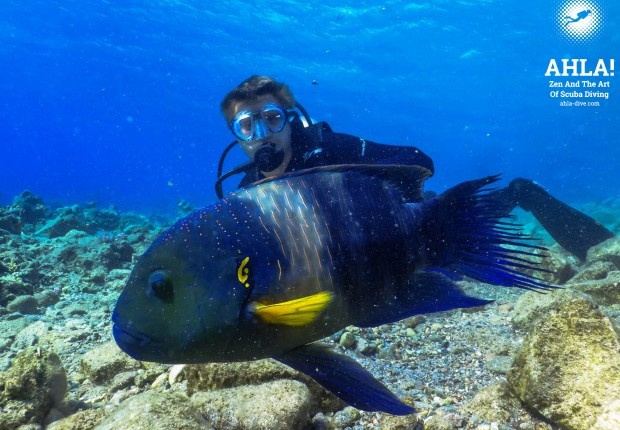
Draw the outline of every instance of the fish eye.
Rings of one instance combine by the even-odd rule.
[[[174,298],[174,291],[172,279],[167,272],[160,270],[156,270],[149,275],[147,290],[147,295],[150,297],[155,297],[167,303],[172,303]]]

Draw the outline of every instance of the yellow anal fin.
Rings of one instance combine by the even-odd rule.
[[[250,311],[264,322],[270,324],[276,324],[292,326],[304,326],[313,322],[333,299],[333,293],[329,292],[321,292],[316,294],[301,298],[279,303],[271,304],[264,304],[260,302],[255,302],[250,305]]]

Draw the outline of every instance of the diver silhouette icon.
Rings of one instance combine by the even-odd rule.
[[[565,27],[572,23],[574,23],[580,21],[590,15],[593,12],[589,9],[588,9],[578,12],[576,18],[573,18],[569,16],[565,16],[564,19],[567,20],[564,24]]]

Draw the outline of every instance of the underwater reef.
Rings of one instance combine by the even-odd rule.
[[[157,429],[269,430],[278,429],[524,429],[612,430],[620,427],[620,239],[613,238],[589,250],[587,261],[579,261],[554,244],[549,247],[546,280],[565,288],[544,294],[465,281],[460,283],[469,295],[494,300],[488,306],[416,316],[392,324],[371,328],[347,327],[324,341],[340,352],[351,356],[402,399],[416,408],[416,414],[398,417],[376,412],[363,412],[348,406],[305,375],[271,359],[240,363],[218,363],[171,366],[137,361],[124,354],[113,342],[110,317],[116,300],[127,280],[134,261],[173,220],[98,207],[92,204],[53,208],[27,190],[0,210],[0,430]],[[580,207],[618,234],[620,230],[620,200],[609,199]],[[525,216],[526,231],[537,233],[539,228]]]

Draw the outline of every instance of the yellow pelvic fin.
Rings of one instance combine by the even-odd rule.
[[[292,326],[304,326],[312,323],[333,299],[333,293],[324,291],[316,294],[301,298],[279,303],[271,304],[264,304],[260,302],[255,302],[251,304],[252,308],[252,312],[264,322],[270,324],[278,324]]]

